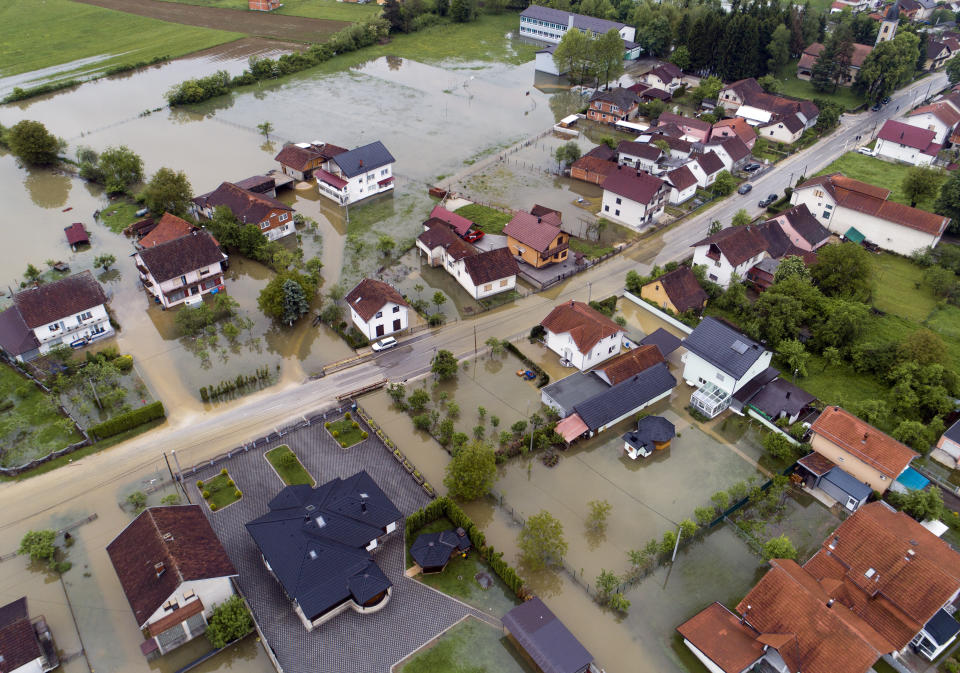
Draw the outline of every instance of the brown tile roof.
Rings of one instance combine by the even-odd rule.
[[[432,210],[428,219],[438,218],[450,225],[459,236],[465,235],[474,224],[472,221],[467,218],[447,210],[438,204]]]
[[[739,617],[719,603],[715,602],[676,628],[680,634],[726,673],[741,673],[764,654],[763,644],[756,640],[758,634],[740,621]]]
[[[693,272],[687,266],[681,266],[676,269],[661,276],[652,281],[648,285],[657,284],[661,285],[677,311],[681,313],[691,309],[701,309],[708,298],[706,293],[702,288]]]
[[[737,227],[728,227],[693,244],[694,248],[706,245],[715,245],[732,266],[737,266],[768,249],[768,241],[761,231],[760,227],[748,225]]]
[[[473,284],[477,286],[517,275],[519,271],[517,263],[507,247],[482,252],[464,259],[464,267],[471,277]]]
[[[137,622],[142,627],[153,613],[164,603],[182,582],[195,580],[235,576],[237,573],[211,526],[198,505],[149,507],[124,529],[106,548]],[[164,563],[164,571],[157,577],[157,563]]]
[[[912,111],[908,116],[913,116],[929,112],[942,122],[949,128],[953,128],[960,120],[960,113],[950,105],[944,102],[936,102],[931,104],[919,107]]]
[[[813,473],[818,476],[822,476],[838,465],[821,454],[813,452],[799,459],[798,463]]]
[[[622,111],[626,112],[632,109],[638,102],[636,93],[627,88],[619,87],[615,87],[602,91],[598,91],[591,97],[590,102],[599,101],[612,103],[618,106]]]
[[[737,136],[720,139],[716,142],[711,142],[710,145],[718,145],[724,149],[734,162],[739,161],[751,155],[751,151],[743,141]]]
[[[73,245],[89,242],[89,236],[83,224],[78,222],[72,224],[64,229],[68,244]]]
[[[763,89],[756,79],[752,78],[741,79],[730,84],[725,88],[734,92],[744,101],[748,98],[756,94],[763,93]]]
[[[624,197],[636,202],[646,204],[653,202],[657,195],[665,186],[665,182],[645,172],[638,172],[630,167],[625,167],[610,174],[604,182],[603,189]]]
[[[35,632],[31,624],[27,608],[27,597],[22,597],[0,608],[0,673],[9,673],[29,663],[42,656],[42,652]]]
[[[821,43],[813,43],[806,48],[803,53],[800,60],[799,66],[809,68],[813,66],[816,62],[825,45]],[[860,68],[873,49],[872,46],[856,43],[854,43],[854,49],[851,58],[851,64],[853,67]]]
[[[669,135],[660,134],[658,130],[658,126],[650,130],[653,135],[651,143],[658,140],[664,141],[669,146],[670,150],[685,154],[690,154],[693,149],[693,144],[678,137],[673,137]]]
[[[556,213],[550,213],[539,217],[523,211],[517,211],[512,218],[503,229],[503,234],[508,236],[525,245],[539,252],[544,252],[549,249],[554,240],[563,232],[560,226],[560,220]]]
[[[536,203],[530,210],[530,214],[539,217],[544,217],[550,215],[555,216],[558,222],[562,221],[562,212],[553,208],[545,206]]]
[[[305,148],[292,144],[286,144],[276,156],[275,160],[298,171],[307,170],[307,165],[316,159],[327,160],[347,151],[346,149],[328,143],[321,145],[311,145]]]
[[[475,254],[475,249],[458,237],[446,222],[437,218],[429,218],[423,225],[428,229],[418,236],[417,240],[424,244],[430,251],[441,247],[456,261]]]
[[[691,186],[697,184],[697,179],[686,165],[684,165],[667,173],[667,177],[670,184],[674,186],[679,192]]]
[[[575,169],[583,170],[588,173],[593,173],[603,176],[600,180],[598,184],[602,185],[608,175],[617,170],[617,163],[591,156],[583,156],[571,165],[571,172]]]
[[[222,261],[226,258],[211,235],[206,230],[197,230],[192,233],[149,248],[142,249],[138,254],[144,265],[159,284],[166,281],[209,266]]]
[[[663,152],[657,147],[650,143],[645,143],[630,141],[621,141],[617,147],[617,153],[640,157],[651,161],[655,161],[659,159]]]
[[[156,636],[172,627],[185,621],[196,614],[200,614],[204,609],[204,605],[198,597],[148,625],[148,631],[151,636]]]
[[[830,406],[824,410],[811,427],[812,431],[892,479],[896,479],[918,453],[841,408],[836,406]]]
[[[624,331],[615,322],[584,303],[571,300],[558,305],[539,323],[545,328],[555,334],[569,333],[581,353],[587,353],[598,343],[603,339]]]
[[[731,131],[745,143],[748,143],[756,138],[756,133],[751,125],[749,125],[743,117],[736,117],[735,118],[727,119],[716,122],[713,126],[713,130],[722,129],[728,129]],[[721,132],[717,137],[724,137]]]
[[[699,119],[686,117],[668,112],[662,112],[658,119],[658,124],[671,123],[675,124],[681,128],[688,127],[709,133],[711,127],[710,123]]]
[[[64,318],[105,303],[107,299],[100,285],[89,270],[38,287],[24,290],[14,295],[13,300],[27,326],[31,328],[40,327],[59,319]]]
[[[674,79],[682,78],[682,71],[675,64],[668,62],[660,62],[646,74],[652,74],[657,76],[663,81],[668,84]]]
[[[409,306],[400,293],[390,285],[376,279],[364,278],[344,298],[345,303],[358,313],[364,321],[368,321],[388,303],[392,302],[401,306]]]
[[[207,194],[197,197],[193,200],[203,207],[209,207],[226,206],[239,222],[257,224],[265,220],[274,209],[293,212],[291,207],[273,198],[243,189],[229,182],[224,182],[215,190]]]
[[[603,143],[598,145],[582,156],[587,157],[592,157],[606,161],[616,161],[616,151]]]
[[[697,162],[708,176],[721,171],[724,169],[724,164],[718,155],[712,150],[711,150],[695,157]]]
[[[192,232],[196,227],[185,220],[170,213],[164,213],[154,228],[146,235],[138,241],[138,245],[145,248],[168,242],[186,235]]]
[[[0,313],[0,346],[10,354],[16,356],[37,348],[39,344],[32,329],[28,328],[16,306],[11,306]]]
[[[603,363],[593,370],[605,374],[611,386],[615,385],[657,364],[665,361],[658,347],[654,345],[647,345],[634,348]]]

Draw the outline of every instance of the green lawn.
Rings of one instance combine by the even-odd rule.
[[[838,104],[849,110],[859,107],[864,101],[863,97],[853,92],[850,87],[838,87],[835,92],[817,92],[809,81],[801,80],[797,76],[798,59],[789,62],[778,74],[778,80],[781,86],[780,93],[789,96],[811,100],[818,98],[830,101]]]
[[[177,57],[241,38],[243,34],[171,23],[67,0],[5,0],[0,7],[0,76],[8,76],[72,62],[76,60],[104,55],[110,57],[91,65],[78,67],[74,71],[95,72],[110,66],[140,62],[163,56]]]
[[[297,457],[287,445],[281,445],[265,453],[265,457],[275,470],[280,478],[288,485],[292,485],[307,484],[313,486],[316,482],[307,471]],[[283,457],[288,455],[293,457],[296,461],[293,465],[284,465]]]
[[[910,202],[901,186],[903,180],[911,166],[891,163],[855,152],[851,152],[843,155],[817,174],[822,175],[839,171],[848,177],[891,190],[890,200],[910,206]],[[932,211],[933,207],[933,200],[918,202],[917,207],[921,209]]]
[[[229,475],[222,472],[215,477],[203,483],[201,490],[203,494],[209,493],[209,497],[204,495],[205,500],[213,511],[219,510],[239,500],[242,496],[238,488],[232,481]]]
[[[120,233],[128,226],[139,219],[135,213],[140,209],[140,205],[126,201],[118,201],[101,211],[100,218],[114,233]]]
[[[471,220],[486,233],[498,235],[502,233],[504,227],[512,219],[512,215],[505,213],[493,208],[477,204],[470,204],[457,209],[456,213]]]
[[[56,398],[43,392],[40,388],[7,365],[0,365],[0,408],[11,407],[0,412],[0,446],[7,448],[0,459],[0,464],[6,467],[20,465],[81,440],[81,436],[58,410]]]
[[[339,2],[335,0],[284,0],[282,7],[272,13],[324,19],[356,22],[368,17],[378,15],[383,8],[375,3],[361,4],[353,2]],[[248,10],[248,0],[166,0],[184,4],[211,7],[244,10]]]
[[[471,617],[457,624],[442,635],[433,643],[426,646],[397,668],[397,673],[532,673],[533,669],[526,664],[517,651],[500,630]]]
[[[871,256],[875,270],[876,286],[873,303],[877,308],[885,312],[892,313],[917,322],[923,322],[935,308],[937,300],[928,287],[922,284],[918,289],[916,284],[921,281],[922,270],[908,259],[888,253]]]
[[[343,448],[347,448],[365,439],[367,433],[359,427],[359,423],[351,418],[350,412],[347,412],[344,417],[334,422],[324,424],[327,429]]]
[[[572,251],[584,254],[587,258],[595,258],[600,257],[613,251],[613,247],[611,246],[593,242],[579,238],[571,237],[569,241],[569,246]]]

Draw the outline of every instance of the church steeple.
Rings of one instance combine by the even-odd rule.
[[[876,39],[875,46],[883,42],[893,40],[899,23],[899,2],[895,2],[888,9],[883,19]]]

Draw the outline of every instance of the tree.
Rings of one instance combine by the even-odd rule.
[[[31,263],[28,263],[27,267],[24,273],[24,277],[30,282],[35,283],[35,284],[39,282],[42,274],[40,270]]]
[[[737,182],[730,172],[726,170],[722,170],[717,176],[712,187],[713,193],[719,196],[726,196],[730,194],[735,190]]]
[[[140,196],[145,205],[155,216],[159,216],[166,212],[181,216],[186,214],[190,205],[192,197],[192,188],[184,172],[163,167],[159,169],[147,184]]]
[[[505,342],[500,340],[495,337],[490,337],[485,341],[485,345],[489,348],[491,357],[494,357],[502,355],[506,352]]]
[[[808,280],[811,274],[802,257],[792,255],[781,259],[780,263],[777,268],[774,275],[774,284],[788,278],[798,278],[804,280]]]
[[[960,171],[952,171],[947,179],[941,186],[939,195],[935,204],[934,209],[936,213],[952,218],[950,230],[954,232],[960,231]],[[960,59],[952,59],[951,62],[956,62],[960,63]]]
[[[95,268],[102,268],[106,272],[112,265],[116,263],[116,259],[115,255],[109,253],[105,253],[95,257],[93,264]]]
[[[553,54],[553,59],[558,71],[569,73],[571,78],[581,83],[587,78],[592,67],[592,38],[585,33],[576,28],[572,28],[565,33]]]
[[[664,16],[658,16],[652,21],[641,26],[637,34],[637,43],[641,45],[646,52],[658,57],[663,57],[670,53],[670,49],[673,38],[673,32],[669,20]]]
[[[945,509],[941,491],[937,486],[932,485],[923,490],[912,490],[902,497],[902,510],[917,521],[936,520],[943,516]]]
[[[898,355],[901,360],[916,363],[922,367],[931,364],[948,364],[950,360],[946,345],[938,334],[927,328],[921,328],[912,332],[899,344]]]
[[[845,297],[861,301],[869,300],[873,290],[873,266],[868,252],[857,244],[849,241],[836,245],[823,246],[817,253],[818,260],[811,270],[811,278],[825,295]]]
[[[606,528],[607,522],[606,520],[609,513],[612,509],[612,505],[607,500],[593,500],[587,503],[590,509],[587,519],[587,528],[589,532],[598,533],[602,533]]]
[[[258,297],[258,306],[265,314],[275,319],[288,322],[290,317],[286,315],[288,291],[286,288],[288,280],[299,286],[303,294],[303,298],[308,304],[316,292],[316,284],[313,278],[293,270],[287,270],[279,273],[272,279],[260,293]]]
[[[381,234],[378,238],[376,246],[377,250],[385,257],[389,256],[393,251],[396,245],[396,243],[393,238],[385,234]]]
[[[475,20],[477,12],[475,0],[451,0],[450,4],[449,15],[454,22],[463,23],[469,22]]]
[[[4,135],[4,141],[12,154],[25,165],[34,166],[44,166],[56,164],[59,159],[59,153],[65,145],[63,141],[50,133],[42,123],[30,120],[23,120],[8,129]]]
[[[143,180],[143,161],[138,155],[125,146],[109,147],[99,155],[98,164],[98,170],[107,193],[114,193],[125,192],[131,186]]]
[[[713,220],[710,225],[708,229],[708,235],[713,235],[720,232],[724,228],[720,220]]]
[[[530,568],[535,570],[545,567],[551,567],[560,564],[568,549],[568,545],[564,538],[562,524],[546,510],[542,510],[538,513],[529,517],[518,535],[518,545],[523,560]]]
[[[893,438],[909,446],[922,453],[926,453],[930,447],[930,438],[926,427],[923,423],[913,420],[903,420],[897,426],[891,434]]]
[[[785,25],[780,23],[773,32],[770,41],[767,46],[767,50],[770,56],[767,62],[767,67],[770,72],[776,74],[790,61],[790,49],[791,33],[789,28]]]
[[[744,226],[749,224],[753,220],[745,209],[739,209],[734,215],[731,224],[736,227],[737,226]]]
[[[446,297],[441,291],[436,291],[432,298],[432,302],[436,305],[438,313],[442,306],[446,301]]]
[[[417,388],[410,396],[408,401],[411,410],[417,412],[422,411],[430,400],[430,395],[424,388]]]
[[[309,311],[309,302],[306,297],[302,286],[296,281],[288,277],[283,283],[282,287],[283,297],[283,311],[281,320],[291,326],[297,320]]]
[[[142,491],[135,491],[127,496],[126,501],[133,509],[135,514],[139,514],[147,507],[147,494]]]
[[[442,381],[452,379],[456,377],[459,366],[456,358],[450,350],[441,349],[436,354],[431,363],[431,370],[436,376],[438,380]]]
[[[779,93],[782,87],[780,81],[770,72],[757,80],[761,87],[768,93],[774,94]],[[759,151],[755,147],[753,148],[755,154]],[[766,140],[761,137],[756,140]]]
[[[763,545],[762,556],[765,561],[769,561],[772,559],[796,559],[797,555],[797,551],[788,537],[784,534],[770,539]]]
[[[610,81],[618,79],[624,73],[623,58],[623,41],[616,28],[611,28],[608,32],[593,40],[591,46],[592,58],[596,74],[606,88]]]
[[[796,339],[787,339],[780,342],[777,347],[781,359],[787,364],[790,371],[801,377],[807,376],[807,366],[810,356],[803,343]]]
[[[38,530],[27,532],[21,540],[18,553],[28,555],[33,561],[40,561],[53,562],[57,548],[54,542],[56,535],[55,530]]]
[[[265,121],[257,124],[257,128],[264,137],[269,140],[270,133],[274,130],[273,124],[269,121]]]
[[[932,266],[924,270],[923,275],[924,282],[928,285],[934,294],[939,297],[948,298],[957,293],[958,289],[958,282],[956,274],[952,270],[937,266]]]
[[[565,164],[571,164],[580,158],[581,152],[580,148],[576,143],[571,141],[559,146],[554,153],[558,163],[561,167]]]
[[[669,61],[685,72],[690,66],[690,53],[688,49],[685,45],[679,45],[669,57]]]
[[[933,198],[937,193],[943,178],[942,173],[937,169],[921,166],[915,166],[910,168],[902,181],[901,186],[906,195],[911,201],[911,206],[915,208],[918,202]]]
[[[456,452],[447,466],[444,482],[451,496],[465,500],[475,500],[489,493],[496,479],[496,458],[494,450],[482,441],[473,441]]]
[[[715,76],[711,76],[701,80],[699,85],[691,91],[691,96],[695,104],[699,106],[703,100],[713,100],[717,99],[724,85],[721,79]]]
[[[871,102],[876,103],[893,92],[912,78],[920,52],[920,37],[905,30],[898,31],[893,40],[882,42],[875,47],[865,60],[858,73],[854,87]]]
[[[810,81],[812,86],[816,91],[821,92],[833,91],[836,87],[834,78],[835,72],[835,48],[833,40],[828,40],[811,69],[811,77]]]
[[[238,595],[234,595],[220,604],[215,606],[208,622],[206,636],[214,648],[219,649],[234,641],[247,635],[253,628],[252,618],[242,597]]]
[[[791,462],[797,458],[797,451],[795,447],[786,437],[779,433],[771,431],[764,436],[762,442],[764,448],[770,455],[779,460]]]
[[[960,82],[960,59],[955,59],[951,58],[947,63],[946,68],[946,73],[951,84],[955,84]]]

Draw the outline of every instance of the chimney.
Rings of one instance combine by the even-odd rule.
[[[364,160],[360,159],[358,165],[361,169],[363,166],[363,161]]]
[[[367,498],[366,494],[361,494],[360,499],[361,512],[366,513],[367,511],[367,506],[366,502]]]
[[[866,433],[864,433],[861,443],[865,444],[866,443],[868,438],[868,434]]]
[[[835,601],[833,598],[830,598],[826,604],[827,608],[831,608]]]
[[[538,224],[541,223],[542,223],[542,217],[538,216],[537,219]]]
[[[568,18],[568,29],[573,28],[574,22],[574,15],[570,14]]]
[[[156,574],[156,578],[159,579],[165,572],[165,563],[162,561],[154,564],[154,569]]]

